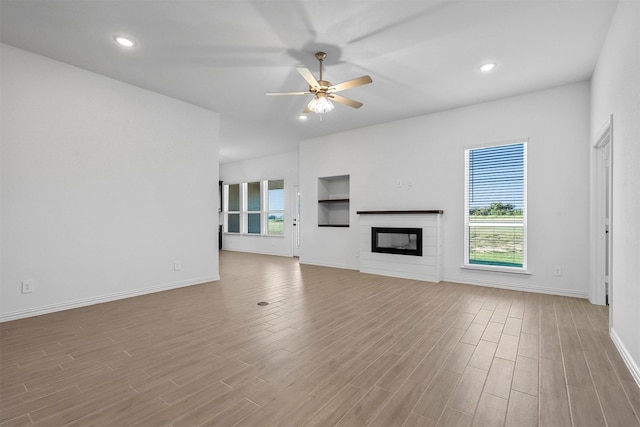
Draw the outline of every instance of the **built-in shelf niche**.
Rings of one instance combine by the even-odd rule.
[[[350,175],[335,176],[318,178],[318,227],[349,227],[350,213]]]

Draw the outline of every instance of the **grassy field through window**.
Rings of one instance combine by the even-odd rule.
[[[473,215],[470,218],[469,237],[469,263],[473,264],[516,267],[523,267],[524,229],[522,225],[523,220],[522,216],[516,215],[505,216]]]
[[[284,235],[284,220],[283,215],[273,215],[269,216],[268,221],[268,235]]]

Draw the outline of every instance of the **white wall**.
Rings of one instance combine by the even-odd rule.
[[[442,209],[444,230],[444,280],[584,297],[588,297],[589,229],[589,84],[584,82],[538,92],[305,141],[300,145],[300,177],[303,221],[301,262],[358,269],[358,210],[421,209]],[[528,210],[529,241],[528,267],[532,275],[501,274],[461,269],[463,262],[464,148],[470,145],[513,140],[528,137]],[[307,225],[317,223],[317,177],[348,174],[351,178],[351,228],[321,228]],[[562,277],[553,277],[553,265],[562,266]],[[396,187],[399,179],[403,186]]]
[[[285,183],[285,232],[284,236],[265,236],[226,234],[223,237],[223,250],[257,253],[284,256],[293,256],[292,195],[292,187],[298,184],[298,151],[285,153],[262,158],[230,163],[220,164],[220,178],[226,184],[236,184],[246,182],[253,182],[268,179],[284,179]]]
[[[621,1],[612,20],[611,26],[592,79],[591,135],[593,141],[606,121],[613,115],[613,182],[612,201],[613,205],[612,228],[612,269],[611,334],[635,377],[636,381],[640,383],[640,182],[640,3],[631,1]]]
[[[1,117],[1,285],[0,320],[7,320],[218,279],[217,233],[218,114],[15,48],[1,45],[2,112]],[[36,289],[30,294],[20,294],[23,279],[34,279]],[[174,260],[181,260],[182,270],[174,271]]]

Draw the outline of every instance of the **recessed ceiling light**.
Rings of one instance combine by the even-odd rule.
[[[306,121],[308,118],[309,117],[305,114],[300,114],[299,116],[298,114],[298,119],[302,121]]]
[[[487,63],[481,66],[480,69],[481,71],[486,72],[493,70],[496,66],[496,63],[492,63]]]
[[[133,40],[129,38],[121,36],[114,36],[114,40],[120,45],[126,47],[132,47],[136,46],[136,42]]]

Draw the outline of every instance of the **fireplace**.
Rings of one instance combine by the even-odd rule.
[[[441,282],[443,278],[443,255],[442,210],[411,210],[365,211],[357,211],[358,217],[360,242],[359,249],[359,270],[364,273],[432,282]],[[388,233],[402,235],[403,242],[383,241],[389,238]],[[410,251],[415,252],[406,254]]]
[[[415,256],[422,256],[422,228],[403,228],[381,227],[371,227],[371,252],[395,254]]]

